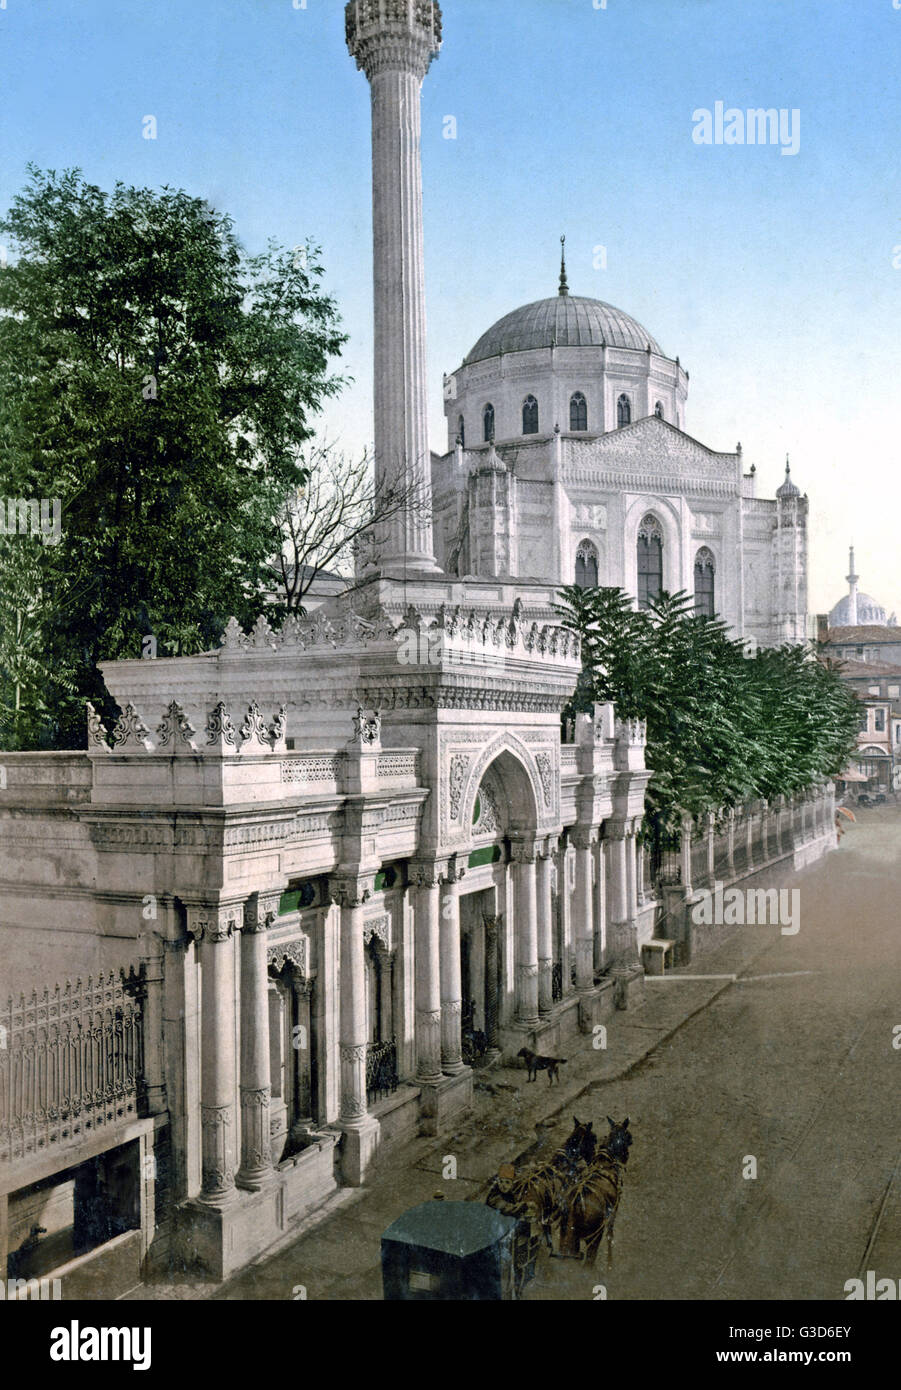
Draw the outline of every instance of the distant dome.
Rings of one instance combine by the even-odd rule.
[[[787,458],[786,462],[785,477],[783,482],[776,491],[776,497],[782,500],[801,497],[800,490],[791,478],[790,469],[790,464]]]
[[[857,592],[857,625],[864,626],[879,625],[884,626],[889,624],[886,609],[873,598],[865,593]],[[851,596],[847,595],[834,606],[829,615],[829,627],[840,627],[853,625],[850,618]]]
[[[469,364],[500,355],[549,347],[602,346],[646,351],[648,347],[658,356],[666,356],[657,342],[640,323],[620,309],[598,300],[566,294],[559,294],[554,297],[534,302],[511,312],[496,322],[478,341],[464,361]]]

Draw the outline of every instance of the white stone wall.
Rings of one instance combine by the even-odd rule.
[[[653,413],[657,400],[661,402],[666,420],[684,429],[688,376],[675,362],[656,354],[618,348],[580,347],[558,347],[514,353],[459,367],[446,381],[445,412],[448,422],[448,450],[453,449],[461,414],[465,421],[465,443],[469,449],[483,444],[483,410],[489,401],[495,407],[495,437],[498,442],[522,438],[522,402],[531,393],[539,403],[539,435],[550,435],[557,424],[563,432],[570,430],[570,397],[579,390],[587,399],[589,434],[603,433],[617,428],[616,402],[623,392],[629,397],[633,422]]]

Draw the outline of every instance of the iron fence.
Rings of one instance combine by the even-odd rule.
[[[0,1163],[65,1148],[104,1129],[136,1118],[143,1075],[143,977],[122,972],[70,982],[9,1000],[0,1014]]]

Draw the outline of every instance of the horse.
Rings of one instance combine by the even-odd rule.
[[[624,1172],[633,1138],[629,1130],[629,1118],[618,1124],[608,1116],[610,1132],[606,1141],[596,1152],[585,1172],[578,1177],[568,1193],[559,1213],[560,1227],[560,1255],[579,1259],[582,1242],[586,1245],[583,1258],[589,1266],[594,1266],[602,1238],[607,1237],[608,1269],[612,1264],[612,1254],[614,1223],[623,1185]]]
[[[577,1180],[580,1172],[592,1161],[598,1140],[593,1131],[593,1122],[585,1124],[574,1117],[574,1129],[563,1145],[544,1162],[518,1176],[512,1164],[502,1165],[486,1197],[486,1204],[517,1218],[538,1221],[548,1250],[552,1252],[552,1230],[559,1222],[559,1211],[568,1190]]]

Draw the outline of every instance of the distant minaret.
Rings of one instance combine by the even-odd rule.
[[[428,442],[425,301],[421,165],[421,84],[441,45],[441,11],[435,0],[350,0],[345,9],[347,48],[370,82],[372,103],[373,226],[374,251],[374,438],[376,475],[379,486],[402,483],[409,492],[412,504],[386,522],[376,542],[382,571],[437,571],[433,550],[430,455]]]
[[[849,559],[849,572],[846,578],[850,588],[849,597],[848,626],[857,626],[859,621],[858,614],[858,587],[859,577],[855,571],[854,547],[851,545]]]

